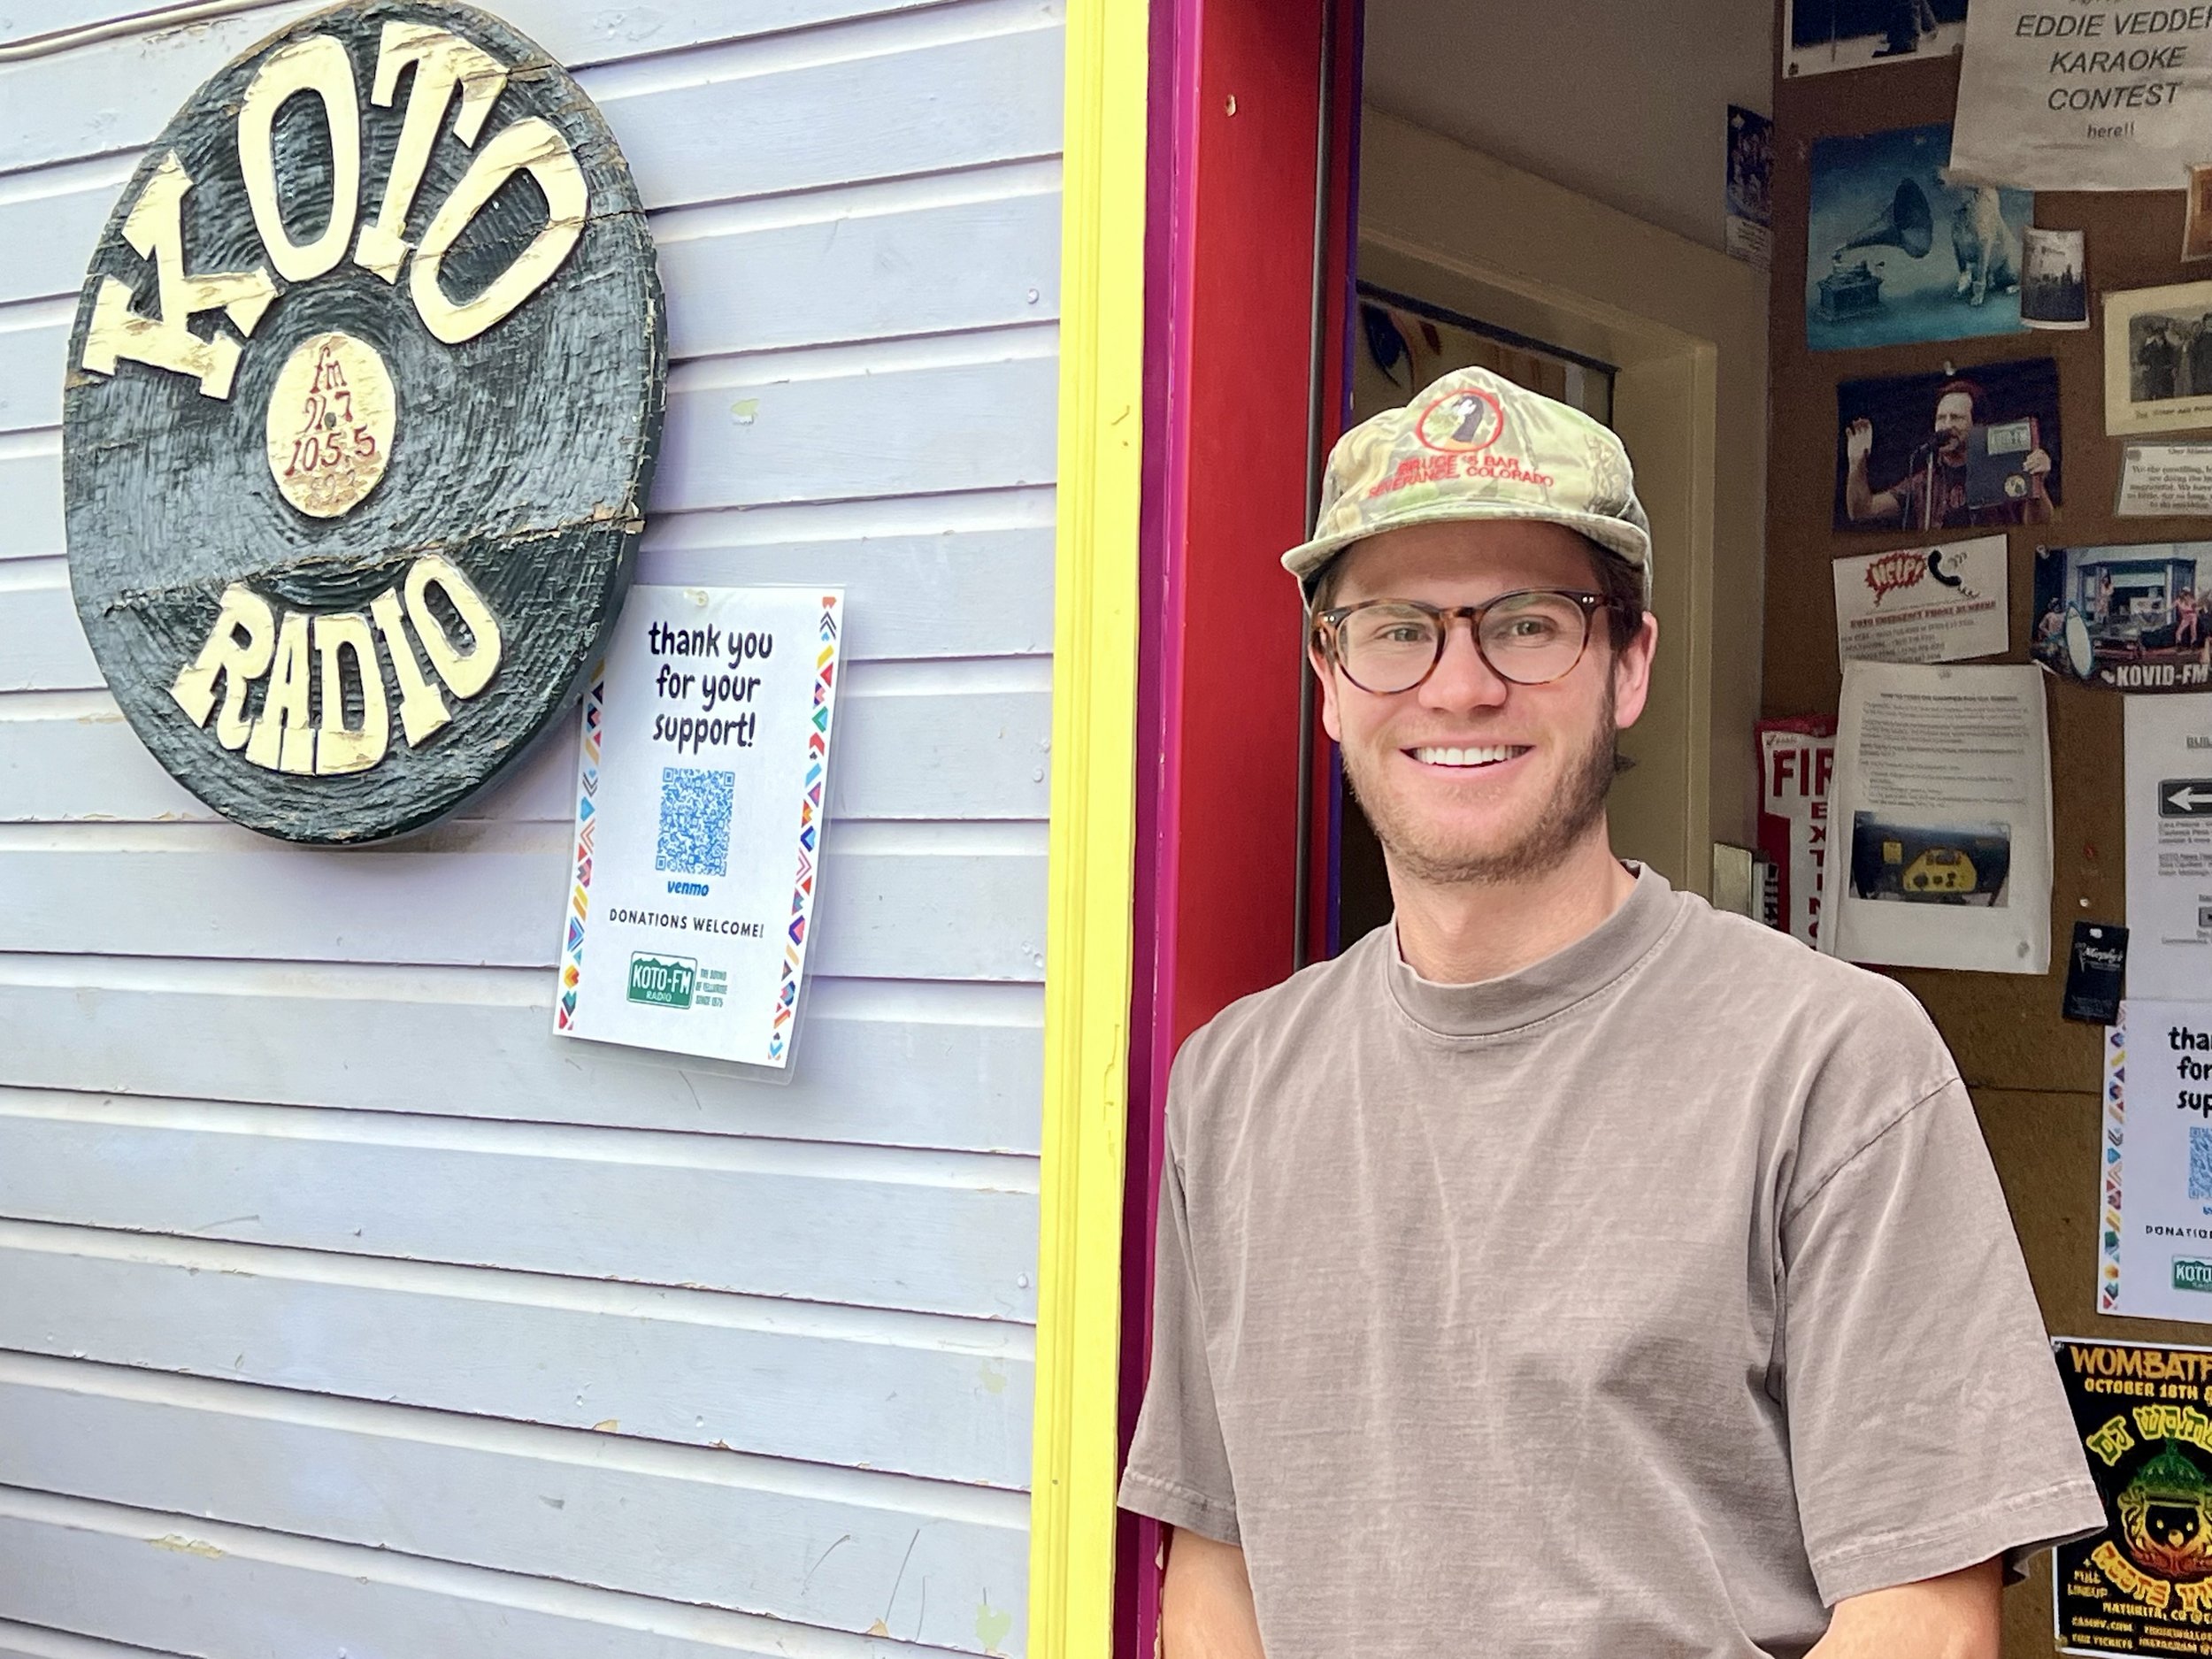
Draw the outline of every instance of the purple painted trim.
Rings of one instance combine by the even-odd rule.
[[[1194,180],[1191,166],[1198,120],[1197,55],[1203,0],[1153,0],[1148,144],[1143,496],[1140,535],[1137,839],[1133,890],[1133,963],[1123,1269],[1124,1332],[1119,1380],[1121,1452],[1125,1456],[1148,1371],[1154,1258],[1168,1071],[1173,1056],[1172,1018],[1179,885],[1172,829],[1179,818],[1182,757],[1178,741],[1183,696],[1178,642],[1182,633],[1185,546],[1179,512],[1187,484],[1189,431],[1181,390],[1187,381],[1192,337]],[[1154,1520],[1123,1514],[1118,1529],[1113,1649],[1118,1659],[1156,1653],[1161,1577],[1155,1568],[1167,1530]]]
[[[1342,301],[1345,323],[1342,340],[1340,429],[1348,430],[1353,420],[1353,388],[1356,363],[1360,177],[1362,122],[1356,112],[1348,122],[1346,261]],[[1332,740],[1329,743],[1331,796],[1328,826],[1325,950],[1332,959],[1341,951],[1341,857],[1345,787],[1340,750]],[[1349,5],[1350,78],[1356,100],[1364,86],[1364,4]]]

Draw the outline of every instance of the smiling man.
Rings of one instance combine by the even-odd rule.
[[[2007,1214],[1958,1072],[1920,1008],[1901,987],[1710,907],[1612,855],[1604,806],[1619,731],[1642,713],[1659,631],[1647,608],[1649,534],[1619,442],[1594,420],[1480,371],[1462,371],[1346,436],[1331,459],[1317,535],[1284,558],[1306,588],[1325,722],[1386,851],[1396,918],[1337,957],[1232,1007],[1184,1046],[1170,1089],[1151,1370],[1121,1501],[1173,1526],[1164,1615],[1165,1659],[1438,1659],[1439,1655],[1996,1659],[2001,1577],[2034,1548],[2102,1524]]]

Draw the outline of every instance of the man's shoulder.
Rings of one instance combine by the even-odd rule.
[[[1271,1048],[1319,1018],[1343,1018],[1350,1001],[1366,995],[1377,982],[1370,972],[1371,953],[1388,947],[1390,929],[1386,924],[1330,958],[1308,965],[1274,985],[1233,1001],[1191,1034],[1179,1052],[1179,1065],[1186,1056],[1194,1063],[1204,1064],[1242,1049]]]
[[[1931,1088],[1952,1071],[1950,1058],[1932,1022],[1910,992],[1893,979],[1816,950],[1786,933],[1714,908],[1694,895],[1680,895],[1683,919],[1669,939],[1659,966],[1665,995],[1684,1001],[1681,1016],[1701,1025],[1724,1025],[1751,1050],[1787,1047],[1889,1057],[1901,1081],[1915,1071],[1924,1072]]]
[[[1875,1011],[1917,1009],[1917,1002],[1895,981],[1810,947],[1786,932],[1714,907],[1694,894],[1677,893],[1683,918],[1667,942],[1679,966],[1701,979],[1725,979],[1747,1002],[1769,1004],[1812,1001],[1823,1005]]]
[[[1390,948],[1390,927],[1386,924],[1328,960],[1314,963],[1272,986],[1232,1002],[1183,1041],[1173,1064],[1174,1094],[1187,1098],[1198,1094],[1217,1101],[1224,1090],[1251,1080],[1268,1064],[1292,1056],[1302,1043],[1327,1039],[1362,1016],[1359,1004],[1379,988],[1379,976],[1373,972],[1372,952]]]

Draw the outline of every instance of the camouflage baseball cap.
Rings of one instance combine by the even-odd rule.
[[[1314,536],[1285,554],[1281,563],[1308,588],[1333,557],[1355,542],[1399,527],[1458,519],[1529,519],[1557,523],[1581,533],[1643,571],[1649,593],[1649,523],[1635,495],[1631,464],[1617,434],[1583,412],[1479,368],[1465,368],[1440,378],[1407,404],[1374,417],[1344,434],[1333,450],[1325,476]]]

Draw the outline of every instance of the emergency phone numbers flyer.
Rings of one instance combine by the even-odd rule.
[[[584,702],[572,876],[564,926],[555,1033],[780,1068],[788,1065],[815,902],[844,611],[842,590],[813,587],[705,588],[634,586]]]

